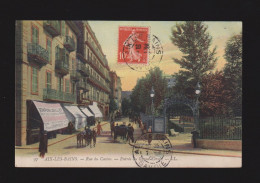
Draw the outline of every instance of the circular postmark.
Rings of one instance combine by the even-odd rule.
[[[157,66],[161,63],[163,56],[163,48],[160,39],[156,36],[154,35],[150,38],[148,43],[142,45],[138,44],[137,45],[137,41],[135,41],[131,44],[127,44],[123,46],[123,50],[122,51],[124,60],[126,64],[127,65],[133,70],[140,72],[146,72]],[[135,52],[134,49],[139,47],[138,46],[144,50],[140,51]],[[142,62],[139,61],[143,59],[144,56],[146,60]],[[135,61],[132,60],[135,58],[140,59],[135,62]]]
[[[136,140],[132,150],[133,156],[133,158],[138,166],[141,167],[167,167],[170,162],[172,159],[172,153],[168,150],[173,147],[172,146],[169,140],[166,136],[165,134],[146,133],[141,136]]]

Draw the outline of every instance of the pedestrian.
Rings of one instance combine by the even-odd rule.
[[[197,129],[193,128],[193,131],[191,132],[192,136],[192,140],[193,146],[195,149],[197,147],[197,143],[196,140],[199,136],[199,132],[195,130]]]
[[[40,157],[43,158],[44,158],[45,154],[46,153],[47,153],[48,140],[47,131],[44,131],[43,129],[41,130],[40,131],[40,138],[39,147]]]
[[[99,123],[101,122],[98,122],[97,129],[97,135],[100,135],[101,133],[102,130],[103,132],[101,124]]]
[[[132,143],[134,142],[134,138],[133,135],[134,129],[131,125],[129,122],[127,130],[128,131],[127,136],[127,140],[130,139],[131,139]]]
[[[153,127],[149,126],[148,131],[148,133],[151,133],[152,132],[152,128]]]

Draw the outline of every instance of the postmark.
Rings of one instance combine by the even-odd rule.
[[[118,64],[125,64],[129,66],[133,70],[141,72],[147,72],[154,67],[159,65],[162,60],[163,54],[163,48],[160,40],[157,36],[153,35],[150,37],[150,27],[119,27],[118,56]]]
[[[139,167],[155,167],[153,168],[160,167],[167,167],[172,159],[172,153],[170,152],[170,148],[172,148],[171,142],[169,140],[166,136],[165,134],[164,134],[145,133],[147,134],[144,134],[138,138],[133,146],[133,150],[132,151],[134,160]]]

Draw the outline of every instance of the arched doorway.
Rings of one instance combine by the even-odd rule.
[[[188,127],[186,132],[190,132],[195,127],[196,129],[196,118],[198,114],[197,103],[198,105],[197,101],[193,100],[181,95],[174,95],[164,100],[164,114],[165,120],[168,126],[170,119],[175,117],[175,128],[177,128],[179,132],[183,132],[185,131],[185,127]],[[181,123],[179,122],[186,122],[186,126],[184,123],[179,124]],[[167,129],[168,133],[169,131],[169,127]]]

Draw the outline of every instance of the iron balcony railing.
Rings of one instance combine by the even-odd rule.
[[[61,22],[59,21],[44,21],[43,26],[47,32],[53,36],[54,37],[55,37],[61,34]]]
[[[66,46],[66,49],[70,52],[75,51],[76,50],[76,46],[74,45],[76,45],[74,39],[70,36],[67,35],[65,39],[64,46],[65,48]]]
[[[89,85],[84,81],[79,81],[77,84],[78,89],[81,89],[85,92],[89,91],[90,89]]]
[[[69,73],[69,62],[68,57],[66,60],[66,56],[65,49],[61,48],[60,47],[60,51],[56,54],[55,67],[56,71],[62,75],[65,75]]]
[[[96,83],[100,86],[107,90],[109,92],[110,92],[110,88],[108,87],[96,78],[92,75],[90,75],[90,78]]]
[[[89,76],[89,70],[86,66],[85,64],[78,60],[77,62],[78,64],[77,65],[77,69],[81,74],[85,76]]]
[[[64,92],[53,89],[44,88],[43,91],[43,99],[46,100],[61,101],[73,103],[76,101],[76,95],[69,93]]]
[[[48,50],[45,49],[38,44],[36,43],[29,43],[27,44],[28,60],[30,61],[34,61],[40,64],[45,64],[49,63],[49,54]]]
[[[81,75],[78,71],[74,70],[71,70],[70,73],[71,80],[75,81],[79,81],[79,80],[81,76]]]

